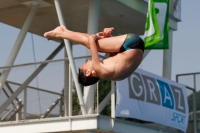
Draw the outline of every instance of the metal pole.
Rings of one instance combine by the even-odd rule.
[[[97,99],[96,97],[97,101],[96,114],[99,114],[99,82],[97,82],[96,93],[97,91]]]
[[[163,50],[163,77],[168,78],[166,79],[171,79],[171,73],[172,59],[172,44],[173,30],[171,29],[169,29],[169,49],[165,50]]]
[[[194,120],[193,118],[194,124],[194,133],[197,133],[197,121],[196,108],[196,76],[194,73],[194,85],[193,98],[193,114]]]
[[[111,81],[111,118],[112,118],[111,122],[112,128],[114,128],[114,124],[115,112],[115,81]]]
[[[63,102],[64,98],[61,97],[60,102],[60,117],[64,116],[62,107],[64,103]]]
[[[24,114],[23,112],[24,116],[24,120],[26,120],[27,112],[27,88],[25,88],[24,91]]]
[[[111,118],[115,118],[115,81],[111,81]]]
[[[69,108],[68,113],[69,111],[69,116],[72,116],[72,86],[73,88],[72,83],[72,75],[70,67],[69,68],[69,94],[68,92],[69,96],[69,101],[68,105],[69,103]]]
[[[84,87],[84,102],[86,106],[87,115],[88,114],[94,114],[94,99],[95,85],[90,85],[92,86],[88,86]]]
[[[101,112],[106,106],[110,101],[111,99],[111,95],[112,91],[111,93],[112,90],[111,90],[102,101],[99,105],[99,113],[101,113]]]
[[[79,100],[80,106],[81,106],[82,114],[86,114],[85,106],[83,100],[82,91],[81,93],[81,88],[78,82],[76,69],[75,68],[75,64],[73,59],[71,50],[70,46],[70,42],[66,39],[64,39],[64,41],[66,49],[68,56],[68,57],[70,64],[71,69],[73,77],[77,92]],[[60,3],[60,1],[58,0],[54,0],[55,5],[59,21],[60,25],[65,25],[65,23],[61,8]]]
[[[64,93],[64,116],[68,116],[68,98],[69,94],[68,96],[69,89],[68,87],[69,79],[69,70],[68,72],[69,68],[69,62],[70,61],[66,60],[64,62],[64,91],[63,89]],[[64,53],[64,57],[67,58],[67,54],[65,50]]]
[[[16,114],[16,121],[22,120],[21,119],[21,109],[19,108],[21,108],[22,104],[22,100],[20,98],[20,100],[16,102],[17,106],[16,108],[18,109],[16,110],[20,109],[17,113]]]
[[[6,66],[13,65],[14,62],[16,58],[22,44],[27,32],[28,32],[28,30],[33,19],[39,6],[39,3],[35,1],[33,2],[32,3],[32,7],[26,19],[20,32],[16,41],[12,50],[8,59],[6,63]],[[6,68],[8,69],[4,69],[0,77],[0,94],[3,87],[8,76],[11,69],[12,68]]]

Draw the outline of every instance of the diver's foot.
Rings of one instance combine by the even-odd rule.
[[[61,36],[60,36],[62,33],[63,32],[67,29],[66,28],[65,26],[58,26],[58,27],[51,31],[47,32],[44,33],[44,37],[48,39],[48,40],[61,39]]]

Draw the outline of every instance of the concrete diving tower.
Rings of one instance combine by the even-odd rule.
[[[94,98],[96,86],[85,87],[82,95],[81,88],[77,80],[76,66],[72,54],[71,47],[76,44],[66,40],[58,42],[61,43],[44,62],[38,62],[31,64],[39,64],[39,66],[23,83],[14,83],[17,85],[17,89],[10,92],[10,95],[4,92],[8,86],[8,76],[14,67],[20,67],[29,65],[32,63],[15,66],[14,62],[16,58],[27,32],[30,32],[43,37],[44,32],[51,30],[60,25],[64,25],[71,30],[81,32],[92,34],[96,33],[106,27],[115,27],[114,35],[118,35],[128,33],[134,33],[139,35],[143,35],[145,26],[147,7],[148,6],[146,2],[141,0],[112,0],[63,0],[0,0],[0,22],[13,26],[21,30],[17,38],[10,55],[7,60],[5,67],[1,67],[2,72],[0,78],[0,90],[1,94],[5,94],[8,98],[0,105],[0,116],[6,116],[11,112],[8,108],[11,104],[15,105],[14,100],[23,93],[24,97],[22,101],[23,106],[22,111],[16,110],[16,120],[0,121],[0,132],[13,133],[53,132],[58,133],[72,132],[76,133],[89,132],[95,132],[99,133],[108,132],[118,132],[127,133],[134,132],[163,133],[179,132],[161,126],[154,126],[147,124],[141,124],[120,119],[115,118],[115,82],[111,82],[111,90],[101,103],[97,103],[96,107],[95,104]],[[58,62],[53,59],[55,56],[65,45],[66,59],[61,60],[65,63],[64,77],[66,79],[64,85],[64,91],[61,95],[63,101],[60,100],[60,110],[64,110],[64,112],[53,118],[52,117],[28,119],[26,117],[28,113],[27,96],[26,92],[27,88],[35,88],[28,85],[43,71],[49,62]],[[72,94],[72,79],[74,82],[80,109],[78,114],[73,115],[72,103],[73,103],[71,96]],[[101,112],[111,100],[111,116],[107,116],[101,115]],[[177,20],[170,18],[171,30],[176,30],[176,26]],[[20,112],[25,115],[20,118]],[[149,51],[145,51],[145,56],[147,55]],[[37,91],[42,91],[42,89],[37,89]],[[168,72],[171,71],[169,66]],[[170,50],[167,55],[169,57]],[[87,52],[86,56],[90,56]]]

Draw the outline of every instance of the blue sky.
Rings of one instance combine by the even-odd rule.
[[[173,32],[172,63],[172,75],[171,79],[175,81],[175,75],[177,74],[195,72],[200,72],[200,63],[199,59],[200,55],[200,38],[199,34],[200,28],[199,23],[200,25],[200,16],[199,18],[200,10],[199,6],[200,4],[200,0],[187,1],[189,0],[182,0],[181,19],[182,21],[178,23],[178,30]],[[0,66],[4,66],[15,42],[20,30],[10,26],[0,23]],[[163,50],[152,50],[148,55],[143,61],[140,66],[141,69],[151,72],[158,75],[162,76],[163,62]],[[57,43],[52,41],[48,41],[44,38],[36,35],[33,35],[35,54],[36,61],[42,61],[46,59],[46,58],[58,45]],[[16,59],[14,64],[19,64],[23,63],[34,62],[33,50],[32,45],[31,35],[32,34],[28,33],[25,39],[18,55]],[[74,46],[73,52],[75,56],[80,56],[85,54],[83,51],[84,47]],[[63,58],[63,51],[55,58],[58,59]]]

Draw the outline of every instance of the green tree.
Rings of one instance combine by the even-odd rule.
[[[101,102],[111,90],[111,81],[109,81],[101,79],[99,82],[99,93],[98,91],[99,95],[99,105]],[[101,114],[109,116],[111,115],[111,102],[108,103],[108,104],[100,114]]]
[[[188,96],[188,100],[189,112],[193,112],[193,92],[192,94]],[[196,109],[197,111],[200,110],[200,92],[199,90],[196,94]]]

